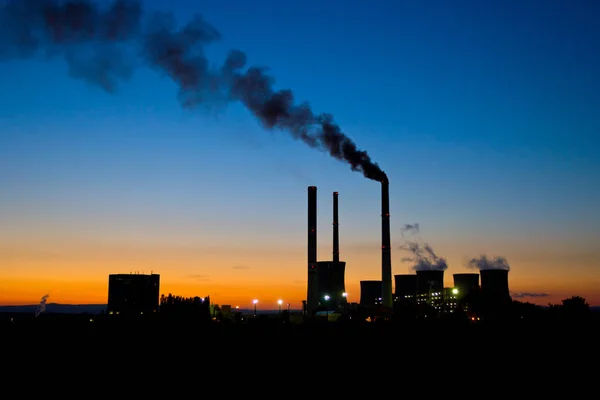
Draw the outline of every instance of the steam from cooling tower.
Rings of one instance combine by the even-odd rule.
[[[413,223],[415,224],[404,224],[404,225],[401,230],[401,236],[404,237],[404,233],[408,232],[412,234],[413,235],[418,234],[420,230],[420,227],[418,223]]]
[[[39,304],[36,309],[34,318],[35,317],[38,317],[38,315],[44,312],[45,312],[46,308],[47,299],[49,298],[49,294],[45,294],[41,299]]]
[[[437,255],[429,244],[424,242],[419,238],[417,236],[417,240],[407,241],[398,248],[410,252],[411,256],[402,258],[402,262],[408,262],[413,263],[412,269],[416,271],[435,270],[443,271],[447,269],[448,267],[446,259]],[[418,222],[413,224],[405,224],[401,230],[401,233],[404,238],[404,233],[409,232],[414,236],[418,235],[420,228]]]
[[[468,262],[467,267],[480,270],[489,270],[493,269],[510,270],[510,266],[507,261],[505,257],[500,256],[493,258],[489,258],[485,255],[481,255],[481,256],[477,258],[473,258]]]
[[[246,54],[234,49],[219,68],[213,68],[204,51],[204,47],[221,39],[219,31],[198,15],[178,29],[170,13],[156,13],[149,16],[147,25],[142,23],[142,4],[138,1],[119,0],[102,9],[92,2],[84,0],[71,0],[64,2],[53,0],[10,0],[0,8],[0,59],[27,58],[40,54],[49,58],[61,57],[67,62],[71,76],[99,86],[111,93],[116,91],[119,83],[132,75],[136,62],[136,55],[141,55],[141,62],[169,76],[178,86],[181,105],[185,108],[238,101],[251,111],[265,128],[283,130],[312,147],[326,152],[334,158],[347,163],[353,171],[361,172],[366,178],[387,183],[387,176],[365,151],[359,150],[354,142],[344,134],[331,115],[314,113],[308,103],[297,103],[291,90],[274,90],[274,79],[264,67],[247,66]]]
[[[406,257],[402,258],[402,262],[411,262],[415,265],[411,268],[416,271],[431,270],[446,270],[448,266],[445,258],[437,256],[430,245],[426,243],[422,244],[414,242],[409,242],[400,247],[403,249],[412,252],[412,257]]]

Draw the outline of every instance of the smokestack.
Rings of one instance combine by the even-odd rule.
[[[317,262],[317,234],[316,230],[317,226],[317,186],[309,186],[308,189],[308,263],[313,264]]]
[[[390,225],[389,196],[389,182],[387,178],[381,181],[382,230],[382,304],[387,307],[393,307],[392,290],[391,252]]]
[[[307,293],[307,312],[311,316],[318,306],[318,293],[317,270],[317,186],[308,186],[308,233],[307,252],[308,270]]]
[[[333,192],[333,263],[338,265],[339,261],[339,224],[338,201],[338,192]]]

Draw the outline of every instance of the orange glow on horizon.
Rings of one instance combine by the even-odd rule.
[[[98,243],[72,240],[62,241],[54,239],[43,243],[16,243],[0,245],[0,305],[24,305],[37,304],[42,296],[49,293],[48,303],[77,304],[105,304],[107,300],[109,274],[136,271],[148,273],[152,271],[161,275],[161,293],[185,296],[210,296],[212,303],[238,305],[242,308],[253,308],[252,299],[259,299],[258,308],[274,309],[278,307],[277,300],[281,299],[293,309],[300,309],[306,296],[306,250],[304,246],[289,247],[281,246],[262,248],[258,246],[239,249],[220,248],[207,246],[196,248],[171,245],[134,245]],[[595,254],[583,255],[576,259],[554,255],[549,259],[545,253],[514,251],[507,255],[512,267],[509,276],[510,291],[516,293],[534,293],[539,297],[523,297],[516,300],[542,305],[561,303],[562,299],[573,296],[583,296],[590,305],[600,305],[600,274],[596,267]],[[360,298],[360,280],[380,279],[381,245],[377,243],[344,244],[343,257],[347,264],[346,275],[346,290],[349,302],[358,302]],[[445,287],[453,286],[452,273],[473,272],[456,266],[463,265],[464,254],[472,251],[451,252],[442,250],[443,254],[450,253],[447,260],[450,267],[445,273]],[[410,265],[395,261],[393,265],[393,274],[410,273]],[[320,254],[331,254],[329,245],[318,249]],[[563,259],[569,259],[569,268],[563,268]],[[401,257],[399,250],[393,250],[393,258]]]

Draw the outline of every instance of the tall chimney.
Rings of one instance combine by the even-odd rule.
[[[339,234],[338,201],[338,192],[333,192],[333,263],[335,264],[339,263]]]
[[[308,186],[308,237],[307,250],[308,268],[307,291],[307,311],[308,315],[312,315],[318,307],[318,292],[317,269],[317,186]]]
[[[387,307],[393,307],[392,290],[391,252],[390,225],[389,196],[389,181],[385,180],[381,184],[382,228],[382,304]]]

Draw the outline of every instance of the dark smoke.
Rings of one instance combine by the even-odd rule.
[[[412,269],[416,271],[431,270],[446,270],[448,266],[445,258],[437,256],[437,255],[429,244],[425,243],[419,237],[417,241],[407,241],[398,248],[409,252],[413,255],[410,257],[406,257],[402,258],[401,262],[409,262],[413,263]],[[404,232],[410,232],[413,236],[418,234],[420,231],[420,227],[418,223],[412,224],[405,224],[401,230],[401,233],[404,238]]]
[[[359,150],[354,142],[344,134],[331,115],[314,113],[307,103],[297,104],[291,90],[274,90],[274,78],[263,68],[251,66],[246,68],[246,54],[237,50],[232,51],[220,68],[212,68],[203,47],[219,40],[222,35],[199,15],[193,18],[181,28],[177,28],[172,15],[160,13],[149,16],[147,26],[142,27],[142,7],[139,1],[117,0],[102,10],[94,2],[82,0],[14,0],[4,4],[0,10],[0,59],[27,58],[40,54],[49,57],[61,57],[67,62],[71,76],[100,86],[109,93],[116,91],[118,82],[131,77],[135,63],[130,51],[132,47],[139,46],[142,62],[167,75],[178,85],[180,102],[184,108],[192,108],[205,103],[239,101],[249,109],[265,128],[283,130],[312,147],[327,152],[333,157],[349,164],[352,170],[361,172],[366,178],[387,183],[387,176],[365,151]]]
[[[499,269],[506,270],[510,270],[510,267],[506,259],[506,258],[500,256],[490,259],[485,255],[482,255],[478,258],[473,258],[468,262],[467,267],[480,270]]]

